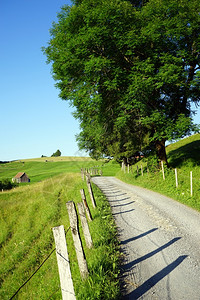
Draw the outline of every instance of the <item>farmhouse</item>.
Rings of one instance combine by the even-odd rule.
[[[26,173],[24,172],[19,172],[13,179],[12,177],[12,182],[18,182],[16,183],[26,182],[30,182],[30,180]]]

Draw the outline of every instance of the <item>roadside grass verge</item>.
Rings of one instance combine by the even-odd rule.
[[[195,135],[188,137],[166,147],[167,156],[171,167],[167,169],[165,166],[165,180],[163,180],[162,171],[155,167],[155,165],[149,165],[148,158],[144,158],[136,164],[133,165],[129,173],[119,170],[116,177],[128,183],[146,188],[160,193],[170,197],[199,211],[200,211],[200,138],[200,134],[195,134]],[[191,197],[190,173],[192,170],[192,184],[193,194]],[[176,187],[175,174],[175,168],[177,169],[178,179],[178,187]],[[149,175],[147,172],[147,161],[149,168]],[[143,170],[143,175],[142,177],[141,165]],[[137,166],[139,171],[139,176],[137,173]]]
[[[200,182],[197,176],[198,176],[199,172],[199,168],[193,169],[193,174],[195,174],[193,178],[193,196],[191,196],[190,185],[190,170],[178,170],[178,188],[176,188],[175,178],[175,174],[173,169],[165,170],[165,180],[163,180],[163,176],[161,171],[156,172],[147,174],[146,169],[144,163],[140,162],[140,167],[143,163],[143,169],[144,173],[142,177],[140,170],[137,176],[136,166],[134,164],[134,170],[129,173],[124,173],[123,171],[119,171],[116,177],[125,182],[131,184],[149,189],[167,196],[172,198],[178,201],[199,211],[200,211]]]
[[[71,230],[69,230],[69,220],[65,202],[73,200],[76,203],[81,201],[80,189],[84,187],[87,192],[85,181],[84,183],[81,179],[80,173],[65,173],[31,185],[19,187],[11,191],[0,193],[0,208],[1,212],[0,225],[1,229],[0,236],[0,256],[2,263],[0,267],[0,299],[9,299],[16,291],[39,266],[55,247],[51,228],[60,225],[64,225],[66,233],[66,237],[70,261],[70,265],[77,299],[119,299],[118,265],[119,259],[119,254],[117,238],[117,232],[112,217],[110,207],[107,201],[95,185],[93,186],[97,209],[93,208],[89,200],[88,191],[86,195],[93,219],[89,224],[94,246],[91,250],[86,248],[81,228],[80,232],[88,265],[89,275],[88,279],[83,281],[80,276],[71,234]],[[19,292],[15,299],[61,299],[60,285],[55,250],[50,257],[32,278]]]

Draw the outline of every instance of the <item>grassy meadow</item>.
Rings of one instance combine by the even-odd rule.
[[[72,274],[77,299],[119,299],[118,266],[119,256],[117,234],[108,203],[105,198],[97,188],[93,186],[97,209],[93,208],[89,200],[86,184],[81,178],[80,167],[89,167],[98,163],[91,160],[49,162],[31,161],[18,162],[19,161],[1,165],[1,176],[12,177],[19,171],[26,171],[31,180],[31,184],[21,185],[14,189],[0,193],[0,225],[1,229],[0,236],[0,256],[1,260],[0,273],[0,299],[10,299],[18,289],[35,271],[52,251],[51,255],[29,282],[20,290],[14,299],[61,299],[61,294],[56,257],[52,228],[64,224]],[[94,246],[91,250],[86,248],[81,226],[80,231],[89,271],[89,278],[83,281],[80,276],[71,234],[66,206],[66,202],[72,200],[76,203],[81,201],[80,189],[84,187],[93,219],[89,224]]]
[[[81,180],[80,169],[98,165],[104,176],[115,176],[125,182],[144,187],[164,194],[200,211],[200,178],[199,174],[200,162],[200,134],[196,134],[166,147],[170,169],[165,168],[165,181],[161,171],[156,167],[156,159],[144,158],[130,168],[129,172],[122,170],[120,164],[112,160],[108,162],[97,162],[87,158],[76,158],[68,157],[31,159],[22,161],[16,161],[0,165],[0,180],[13,177],[19,172],[26,172],[32,181],[26,184],[20,184],[17,188],[0,193],[0,257],[1,261],[0,272],[0,299],[10,299],[20,286],[29,278],[45,259],[53,251],[48,259],[26,285],[20,290],[15,299],[61,299],[59,279],[53,236],[51,228],[60,225],[64,225],[65,229],[72,274],[77,299],[120,299],[118,277],[120,256],[116,230],[108,202],[97,187],[93,186],[97,209],[92,208],[85,181]],[[93,220],[89,225],[94,245],[93,249],[87,249],[80,226],[80,232],[88,265],[89,275],[88,279],[83,281],[80,276],[71,234],[66,206],[66,202],[72,200],[76,203],[81,201],[80,194],[81,187],[85,189]],[[193,194],[191,197],[190,182],[190,171],[193,175]],[[175,167],[178,174],[178,188],[175,182]],[[147,163],[149,171],[147,173]],[[142,176],[141,165],[143,170]]]
[[[97,162],[88,157],[84,158],[85,157],[54,157],[46,158],[48,157],[43,158],[14,161],[8,163],[4,163],[0,164],[0,180],[7,179],[11,180],[18,172],[26,172],[30,179],[30,184],[49,178],[62,173],[71,172],[75,173],[80,171],[82,167],[87,168],[97,165],[101,166],[102,162]]]

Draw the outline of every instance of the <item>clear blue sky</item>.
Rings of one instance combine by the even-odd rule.
[[[0,41],[1,45],[0,50],[0,107],[1,111],[0,116],[0,130],[1,135],[0,148],[0,160],[10,160],[40,157],[42,155],[49,156],[58,149],[66,156],[85,155],[85,153],[79,151],[75,139],[75,134],[79,133],[79,126],[78,121],[74,119],[71,113],[73,109],[69,107],[69,103],[61,100],[58,96],[59,91],[54,86],[55,83],[51,77],[50,66],[46,64],[46,59],[41,50],[41,46],[46,46],[49,39],[49,30],[56,19],[57,13],[64,4],[71,4],[69,0],[0,0]],[[198,113],[194,121],[200,123],[200,114]]]
[[[49,39],[49,30],[52,26],[52,22],[57,20],[57,13],[64,4],[71,4],[70,1],[60,0],[1,0],[0,3],[0,75],[0,128],[1,132],[0,151],[0,161],[40,157],[42,155],[51,156],[58,148],[62,154],[71,156],[85,154],[78,151],[78,147],[75,139],[75,134],[79,133],[79,125],[78,121],[74,119],[71,113],[73,110],[67,101],[62,101],[58,96],[59,91],[54,86],[55,82],[52,78],[50,70],[50,65],[46,65],[46,59],[41,50],[41,46],[46,46]]]

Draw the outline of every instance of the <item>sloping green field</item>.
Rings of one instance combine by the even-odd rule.
[[[72,240],[71,231],[67,231],[69,224],[66,202],[72,200],[76,203],[81,201],[80,196],[80,189],[84,188],[87,192],[86,182],[81,180],[80,169],[98,165],[105,175],[116,176],[126,182],[142,186],[160,192],[200,211],[200,133],[168,146],[167,150],[168,158],[171,168],[165,170],[165,181],[161,171],[153,166],[147,174],[148,158],[144,158],[132,167],[129,173],[122,171],[120,165],[114,161],[106,162],[98,162],[88,159],[67,158],[59,161],[49,158],[19,161],[4,164],[0,164],[0,180],[6,178],[10,179],[20,172],[26,172],[31,179],[31,183],[20,186],[12,190],[0,192],[0,257],[1,261],[0,270],[0,299],[10,299],[18,289],[34,272],[55,247],[51,228],[60,225],[64,225],[69,253],[73,278],[77,299],[120,299],[118,278],[119,270],[119,254],[115,227],[107,201],[97,188],[93,185],[97,207],[96,211],[89,202],[89,206],[94,220],[89,224],[94,244],[94,248],[90,250],[86,248],[81,227],[80,230],[90,275],[86,282],[81,279]],[[45,263],[24,287],[20,290],[15,299],[61,299],[59,279],[55,250]],[[193,175],[193,194],[191,197],[190,182],[190,174],[191,170]],[[175,184],[174,167],[178,170],[178,188]],[[90,196],[86,191],[87,200]],[[143,168],[143,176],[141,170],[141,164]],[[137,165],[139,170],[137,175]]]
[[[18,172],[26,172],[30,179],[30,183],[34,183],[59,174],[69,172],[74,172],[72,173],[80,172],[81,168],[89,168],[93,166],[101,166],[103,162],[97,162],[89,158],[64,157],[62,161],[62,157],[57,158],[49,158],[43,159],[45,158],[34,159],[19,161],[15,161],[8,163],[4,163],[0,164],[0,180],[7,178],[11,180]]]
[[[89,167],[98,163],[90,161],[39,162],[35,161],[15,162],[1,165],[1,176],[7,178],[12,177],[19,171],[25,171],[31,177],[31,184],[22,185],[14,189],[0,193],[0,261],[0,299],[10,299],[15,293],[37,269],[48,256],[52,252],[48,259],[26,285],[19,291],[14,299],[61,299],[61,295],[58,271],[52,230],[54,226],[64,225],[65,229],[71,268],[77,299],[119,299],[118,266],[119,254],[115,227],[108,202],[97,188],[93,186],[97,209],[92,208],[85,181],[81,180],[80,167]],[[71,235],[69,228],[69,220],[66,205],[67,201],[81,202],[80,189],[84,188],[93,219],[89,225],[94,245],[93,249],[87,249],[80,225],[80,231],[90,276],[85,281],[81,279]]]
[[[166,149],[169,165],[170,163],[170,168],[164,167],[165,180],[163,180],[163,175],[161,170],[157,168],[156,160],[151,161],[146,157],[141,160],[130,169],[130,173],[122,171],[119,171],[116,176],[122,180],[129,183],[147,188],[168,196],[195,209],[200,211],[200,134],[195,134],[195,135],[185,138],[175,143],[168,145]],[[177,171],[178,181],[178,187],[176,187],[175,174],[175,167]],[[191,171],[192,173],[192,196],[191,193]],[[148,169],[146,168],[148,163]],[[138,167],[138,173],[136,172]],[[149,174],[147,171],[149,168]]]

